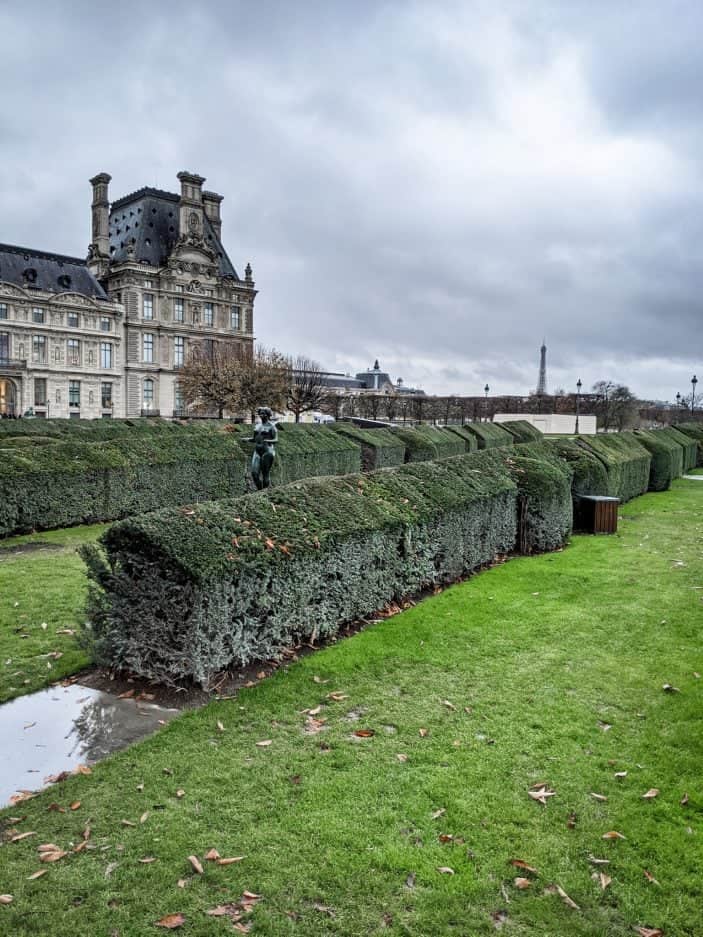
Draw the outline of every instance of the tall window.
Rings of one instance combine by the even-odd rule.
[[[112,383],[108,382],[103,382],[101,385],[101,407],[104,409],[108,409],[112,408]]]
[[[152,280],[148,279],[144,281],[144,287],[148,289],[151,289],[153,285]]]
[[[46,364],[46,349],[47,341],[45,336],[32,336],[32,362],[40,364]]]
[[[145,293],[143,296],[143,318],[146,320],[153,320],[154,299],[153,294],[149,293]]]
[[[230,312],[230,325],[232,330],[240,330],[241,314],[241,307],[238,305],[232,305]]]
[[[34,405],[42,407],[46,406],[47,398],[46,394],[47,386],[46,378],[34,378]]]
[[[184,365],[185,338],[181,336],[176,336],[174,339],[174,366],[177,367]]]
[[[32,318],[33,322],[39,324],[43,324],[45,320],[45,312],[43,308],[37,307],[33,307],[32,314]]]
[[[8,308],[6,303],[0,303],[0,320],[4,320],[8,319]]]
[[[112,329],[112,320],[108,317],[101,317],[100,322],[100,330],[104,332],[110,332]]]
[[[79,317],[78,313],[74,312],[69,312],[67,315],[67,323],[68,327],[77,328],[79,327]]]
[[[175,382],[174,387],[174,409],[178,411],[183,410],[185,405],[184,400],[183,389],[179,382]]]
[[[143,381],[143,405],[146,410],[152,409],[154,398],[154,381],[148,378]]]
[[[104,369],[112,369],[112,355],[113,347],[110,342],[101,342],[100,347],[100,367]]]
[[[210,327],[213,325],[214,315],[214,308],[212,302],[205,302],[203,308],[203,325]]]
[[[0,333],[0,363],[8,360],[10,356],[10,337],[9,333]]]
[[[174,298],[174,321],[179,322],[184,322],[184,302],[182,298]]]
[[[150,333],[145,333],[143,336],[143,361],[146,363],[153,363],[153,356],[154,336]]]
[[[69,407],[76,408],[80,407],[80,381],[76,380],[69,380],[68,401]]]
[[[67,339],[67,364],[70,365],[76,366],[80,364],[80,340],[76,339]]]

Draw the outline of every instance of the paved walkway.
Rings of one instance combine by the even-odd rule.
[[[698,480],[703,481],[703,475],[684,475],[682,476],[684,479],[691,480]]]

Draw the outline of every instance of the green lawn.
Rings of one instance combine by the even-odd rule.
[[[668,937],[700,937],[703,905],[703,731],[703,647],[703,484],[681,481],[669,493],[644,496],[625,507],[618,537],[577,538],[565,552],[510,561],[288,668],[235,698],[180,716],[159,734],[3,815],[7,833],[36,831],[25,839],[0,846],[0,892],[14,896],[0,911],[0,932],[20,937],[35,934],[136,937],[164,932],[153,923],[169,913],[186,916],[179,935],[236,934],[228,917],[207,916],[208,909],[240,901],[245,889],[263,896],[241,920],[252,923],[251,935],[470,937],[500,933],[514,937],[632,937],[635,926],[661,928]],[[37,861],[37,846],[50,842],[67,851],[80,842],[87,825],[88,847],[50,864]],[[556,793],[543,805],[528,797],[529,788],[541,781]],[[203,858],[211,847],[242,862],[220,866]],[[309,722],[304,710],[320,707],[321,725]],[[189,855],[201,857],[204,875],[192,870]],[[601,871],[612,880],[605,889],[591,877]],[[527,862],[536,874],[509,865],[512,858]],[[81,802],[62,814],[49,807]],[[373,729],[373,737],[354,737],[357,729]],[[516,875],[531,883],[523,890],[514,885]],[[556,884],[579,906],[568,907]],[[608,865],[593,865],[588,856],[610,860]],[[650,800],[641,796],[653,787],[661,793]],[[602,839],[611,830],[625,839]]]
[[[0,702],[38,689],[80,669],[89,662],[71,634],[56,634],[65,629],[75,630],[85,597],[86,583],[83,563],[75,552],[80,543],[95,540],[107,525],[103,524],[50,531],[0,540]],[[29,545],[33,545],[23,553],[19,551]]]

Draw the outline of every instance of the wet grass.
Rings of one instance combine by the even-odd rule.
[[[103,524],[40,532],[26,536],[9,538],[0,541],[0,702],[34,691],[84,667],[89,662],[85,652],[78,647],[74,635],[56,633],[65,629],[74,630],[82,612],[86,588],[85,568],[75,551],[79,544],[95,540],[108,525]]]
[[[252,923],[251,935],[469,937],[500,933],[525,937],[624,937],[643,925],[684,937],[701,934],[703,805],[702,765],[703,661],[703,487],[683,480],[670,492],[642,497],[624,508],[620,532],[616,537],[578,537],[565,552],[510,561],[288,668],[237,696],[182,715],[156,736],[2,815],[7,831],[37,831],[26,839],[0,846],[0,892],[14,896],[0,911],[0,930],[21,937],[35,934],[136,937],[163,932],[153,925],[166,914],[183,913],[182,935],[232,934],[229,918],[207,916],[208,909],[239,900],[246,889],[263,896],[241,920]],[[36,846],[49,841],[68,851],[81,842],[87,825],[88,847],[52,863],[39,863]],[[202,859],[211,847],[224,856],[246,856],[226,867]],[[541,806],[527,792],[540,781],[556,793]],[[306,724],[306,710],[320,706],[321,726]],[[604,890],[591,874],[604,871],[612,880]],[[524,859],[537,873],[511,867],[510,859]],[[187,856],[200,856],[205,873],[195,873]],[[579,907],[570,907],[552,887],[557,884]],[[530,880],[524,891],[514,885],[516,875]],[[641,796],[651,787],[661,792],[649,801]],[[374,731],[363,739],[352,734],[360,728]],[[610,860],[596,867],[588,856]],[[602,839],[611,830],[625,839]]]

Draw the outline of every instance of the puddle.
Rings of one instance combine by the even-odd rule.
[[[38,790],[45,786],[45,777],[72,770],[80,764],[91,764],[150,734],[160,727],[160,721],[169,722],[179,711],[132,699],[119,699],[113,695],[77,684],[64,687],[57,686],[15,699],[0,706],[0,751],[7,754],[0,765],[0,807],[7,805],[11,796],[19,790]]]

